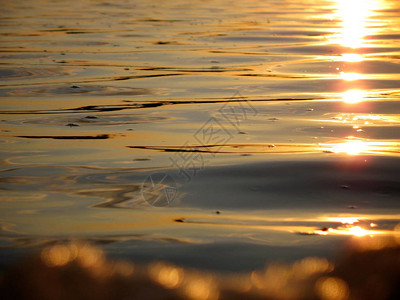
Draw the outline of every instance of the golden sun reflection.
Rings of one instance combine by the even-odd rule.
[[[360,218],[358,217],[335,217],[333,218],[329,218],[327,219],[328,221],[339,222],[343,224],[349,224],[351,225],[360,221]]]
[[[318,228],[305,227],[301,228],[291,229],[291,231],[299,234],[306,235],[333,236],[348,236],[358,238],[364,237],[369,239],[374,238],[374,243],[369,242],[367,246],[372,246],[375,248],[386,245],[382,243],[382,239],[398,239],[400,244],[400,224],[393,229],[388,228],[387,223],[385,226],[385,220],[391,220],[394,218],[398,218],[398,215],[375,215],[371,216],[365,215],[361,216],[347,215],[348,216],[340,215],[342,216],[333,217],[323,216],[319,217],[315,220],[328,226],[322,226]],[[376,219],[377,218],[381,219],[384,225],[378,225]]]
[[[334,229],[335,228],[327,228],[329,229],[323,231],[321,230],[317,230],[316,229],[315,234],[322,235],[334,234],[335,235],[349,235],[357,237],[370,236],[378,235],[381,234],[385,234],[386,232],[362,228],[361,226],[349,225],[345,225]]]
[[[393,154],[398,152],[398,144],[389,142],[385,142],[371,141],[351,136],[348,136],[344,142],[329,144],[320,144],[320,149],[325,152],[343,154],[351,155],[355,155],[373,153],[385,153],[390,152]]]
[[[362,74],[356,73],[350,73],[340,72],[340,75],[341,79],[342,79],[346,81],[353,81],[358,80],[363,78]]]
[[[343,143],[336,144],[333,149],[333,152],[338,153],[345,153],[349,155],[355,155],[368,151],[368,144],[360,140],[354,140],[352,139]]]
[[[332,116],[328,119],[316,120],[319,122],[333,123],[340,124],[347,124],[352,125],[354,129],[359,129],[363,126],[398,126],[400,123],[400,117],[393,114],[380,115],[376,114],[367,114],[345,113],[341,113],[337,114],[326,114],[326,116]],[[342,100],[348,103],[355,103],[364,92],[352,91],[347,94],[342,93]]]
[[[371,231],[364,229],[359,226],[353,226],[355,227],[350,227],[348,230],[351,235],[358,236],[364,236],[370,234],[372,234]]]
[[[340,223],[340,225],[327,228],[320,229],[314,230],[313,234],[322,235],[348,235],[358,237],[379,235],[388,233],[384,231],[371,230],[379,225],[369,222],[362,217],[332,217],[328,218],[322,218],[326,221]]]
[[[355,104],[363,101],[364,98],[366,93],[365,91],[356,89],[352,89],[342,93],[342,98],[345,103],[351,104]]]
[[[359,237],[369,236],[382,235],[387,235],[388,233],[387,231],[383,231],[373,230],[369,228],[364,228],[360,226],[352,224],[344,224],[335,228],[326,228],[313,230],[310,234],[310,231],[308,234],[318,235],[322,236],[333,235],[343,235]]]
[[[341,55],[341,61],[348,62],[360,62],[364,60],[363,56],[359,54],[355,53],[345,53]]]
[[[364,38],[369,32],[368,20],[373,14],[373,9],[376,9],[379,1],[375,0],[337,0],[338,4],[338,14],[342,21],[342,30],[340,44],[346,47],[353,48],[353,49],[362,47],[364,42]]]

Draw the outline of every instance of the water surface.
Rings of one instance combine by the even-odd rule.
[[[291,261],[309,256],[334,257],[347,245],[349,239],[376,236],[397,236],[400,219],[399,189],[400,57],[399,2],[394,0],[266,1],[107,1],[84,0],[77,2],[40,0],[32,1],[21,0],[4,3],[0,14],[1,188],[1,262],[3,266],[37,247],[74,238],[84,238],[100,245],[111,256],[139,261],[166,260],[186,266],[221,271],[242,271],[256,269],[271,261]]]

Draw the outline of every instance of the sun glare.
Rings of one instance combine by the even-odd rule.
[[[350,140],[343,143],[337,144],[334,150],[334,152],[339,153],[345,153],[349,155],[355,155],[359,154],[368,150],[368,147],[366,143],[362,141],[358,140]]]
[[[370,232],[370,231],[364,229],[358,226],[354,226],[349,228],[349,232],[353,235],[358,236],[364,236],[371,233]]]
[[[325,217],[321,218],[325,221],[330,222],[340,223],[340,225],[333,226],[328,228],[326,227],[322,229],[317,229],[313,231],[313,234],[322,235],[349,235],[357,237],[361,237],[369,235],[369,236],[383,234],[387,234],[387,231],[379,231],[371,229],[377,226],[377,224],[370,222],[366,221],[364,217],[356,217],[350,216],[348,217]]]
[[[362,47],[364,42],[364,38],[368,33],[367,19],[372,15],[372,11],[377,5],[377,0],[337,0],[338,4],[338,12],[340,17],[342,21],[342,27],[341,44],[346,47],[353,48],[353,49]]]
[[[348,62],[360,62],[364,60],[363,56],[359,54],[355,53],[345,53],[341,55],[341,61]]]
[[[327,220],[335,222],[339,222],[343,224],[353,224],[359,222],[360,218],[356,217],[339,217],[335,218],[330,218]]]
[[[340,72],[340,76],[343,80],[348,81],[353,81],[358,80],[362,78],[362,75],[358,73],[350,73]]]
[[[348,136],[344,141],[339,143],[325,144],[319,144],[321,150],[325,152],[343,154],[351,155],[355,155],[371,153],[379,153],[383,154],[390,151],[392,154],[398,152],[399,147],[398,143],[389,141],[371,141],[367,139],[358,138],[353,136]]]
[[[345,92],[342,94],[342,98],[345,103],[352,104],[358,103],[363,101],[364,97],[366,93],[365,91],[356,89],[352,89],[354,90],[349,90]]]
[[[338,228],[325,228],[322,230],[316,230],[312,232],[315,234],[324,236],[329,235],[349,235],[359,237],[367,236],[367,235],[371,236],[374,235],[383,234],[386,232],[365,229],[359,226],[350,225],[346,225],[337,227]]]

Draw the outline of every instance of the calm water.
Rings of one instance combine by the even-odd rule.
[[[398,236],[400,217],[399,133],[400,115],[400,4],[397,0],[265,1],[179,1],[88,1],[3,1],[0,22],[1,180],[0,255],[3,266],[38,247],[61,240],[84,238],[100,245],[110,256],[145,261],[161,259],[188,266],[221,271],[244,271],[258,268],[271,261],[291,261],[309,256],[335,257],[352,239],[373,238],[381,235]]]

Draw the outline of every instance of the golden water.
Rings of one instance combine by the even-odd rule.
[[[1,188],[1,242],[4,264],[20,251],[51,241],[80,237],[107,244],[104,248],[111,254],[141,260],[163,259],[196,267],[226,270],[251,269],[277,259],[289,260],[310,255],[332,256],[349,236],[397,235],[396,225],[400,222],[399,183],[400,65],[400,4],[396,0],[264,1],[139,1],[40,1],[4,1],[0,14]],[[154,190],[151,181],[164,179]]]

